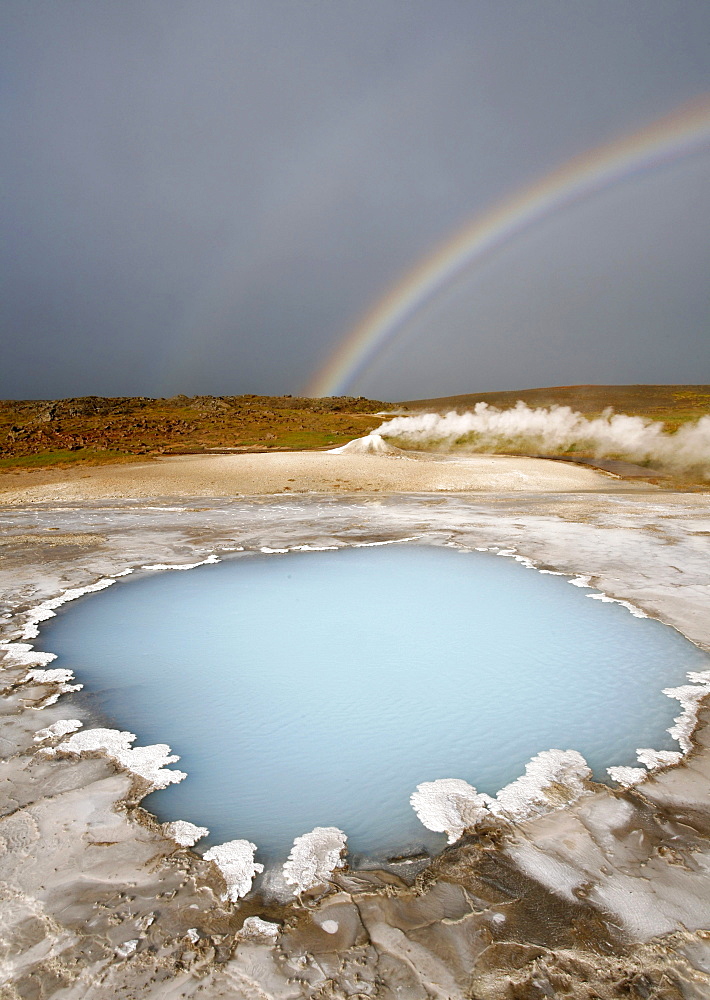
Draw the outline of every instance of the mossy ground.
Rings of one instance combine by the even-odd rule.
[[[382,420],[372,414],[388,406],[378,401],[341,397],[311,400],[287,397],[249,396],[233,397],[177,397],[166,399],[87,397],[55,401],[8,401],[0,403],[0,468],[11,469],[70,466],[129,461],[161,455],[232,451],[307,450],[335,447],[374,429]]]

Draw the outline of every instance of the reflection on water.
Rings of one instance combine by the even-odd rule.
[[[70,605],[42,629],[42,647],[61,654],[53,666],[71,667],[119,727],[138,733],[140,743],[169,742],[189,779],[149,797],[144,804],[164,819],[184,818],[210,827],[213,843],[244,836],[257,843],[260,861],[285,858],[293,838],[317,825],[337,825],[348,834],[350,851],[373,856],[443,846],[444,837],[424,830],[409,806],[409,796],[419,782],[457,776],[492,794],[520,774],[531,755],[548,748],[578,749],[603,781],[607,765],[636,763],[634,748],[678,749],[665,731],[679,709],[660,689],[684,681],[687,669],[708,669],[710,659],[676,632],[652,620],[633,618],[625,608],[590,600],[563,578],[543,575],[493,555],[434,547],[396,545],[331,552],[244,556],[184,573],[168,573],[120,582],[110,590]]]

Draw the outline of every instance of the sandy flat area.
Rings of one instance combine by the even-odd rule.
[[[515,491],[546,492],[609,491],[630,486],[602,472],[563,463],[527,457],[475,456],[455,460],[430,457],[398,457],[364,454],[332,454],[324,451],[206,456],[171,456],[147,462],[69,469],[10,471],[0,474],[0,504],[156,497],[220,497],[311,492],[382,492],[386,493],[484,491],[507,492]]]

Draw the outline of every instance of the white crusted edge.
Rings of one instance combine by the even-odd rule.
[[[0,641],[0,653],[4,652],[5,656],[0,668],[14,668],[22,666],[45,667],[57,658],[56,654],[37,651],[25,640],[36,639],[39,634],[39,625],[55,616],[56,609],[87,594],[98,592],[112,585],[118,579],[134,573],[134,568],[127,567],[84,587],[68,589],[56,597],[48,599],[26,612],[24,624],[20,632],[19,641]],[[221,561],[215,553],[211,553],[204,560],[190,564],[158,564],[141,566],[142,570],[184,570]],[[53,702],[46,701],[42,707]]]
[[[475,828],[480,819],[490,814],[493,799],[485,793],[478,793],[475,787],[462,779],[448,778],[419,784],[410,798],[410,803],[423,825],[431,831],[447,833],[448,843],[453,843],[461,837],[466,829]]]
[[[346,542],[341,545],[322,546],[297,545],[284,548],[273,548],[266,546],[260,547],[259,551],[266,554],[287,554],[292,552],[307,551],[336,551],[347,548],[374,547],[386,546],[396,544],[414,541],[420,538],[422,535],[417,535],[372,542],[358,542],[350,541]]]
[[[65,604],[87,594],[100,591],[114,584],[118,573],[110,577],[101,578],[94,583],[82,588],[76,588],[65,591],[57,597],[43,602],[28,612],[23,630],[21,634],[21,639],[35,639],[39,634],[39,624],[55,616],[56,609]],[[121,575],[129,575],[125,570]]]
[[[58,738],[75,732],[84,727],[80,720],[59,720],[53,724],[34,733],[33,740],[36,744],[49,739]]]
[[[55,653],[38,651],[26,640],[38,638],[39,625],[55,616],[56,609],[87,594],[98,592],[112,585],[118,579],[135,573],[134,567],[127,567],[82,588],[69,589],[27,611],[18,640],[0,640],[0,656],[4,655],[0,663],[0,670],[20,667],[45,668],[58,657]],[[281,548],[260,547],[257,551],[267,554],[284,554],[297,551],[328,551],[342,548],[386,545],[417,540],[420,535],[369,543],[354,543],[346,542],[342,545],[324,546],[299,545]],[[222,562],[221,558],[213,551],[205,559],[193,563],[177,564],[143,564],[140,569],[146,571],[181,571]],[[62,692],[81,690],[79,686],[62,689],[46,699],[38,707],[42,708],[54,703]],[[224,552],[245,552],[245,546],[223,547]],[[42,682],[53,683],[46,675]],[[177,511],[183,508],[164,508]],[[28,677],[24,680],[40,680]]]
[[[153,571],[164,571],[173,570],[180,571],[193,569],[205,565],[215,564],[221,562],[220,558],[216,554],[212,553],[203,560],[197,562],[186,564],[147,564],[140,567],[142,570]]]
[[[641,748],[636,750],[637,759],[644,767],[650,771],[677,764],[683,757],[683,753],[679,751],[659,751],[649,748]]]
[[[529,557],[520,555],[515,548],[501,548],[497,546],[476,547],[474,551],[485,551],[501,557],[510,558],[529,569],[533,569],[545,575],[569,576],[560,571],[540,569],[535,561]],[[615,603],[627,609],[635,618],[649,618],[648,614],[632,603],[623,599],[613,597],[601,591],[585,595],[590,598],[605,603]],[[570,585],[584,589],[596,589],[592,584],[592,576],[577,574],[569,577],[567,581]],[[448,544],[455,548],[467,551],[466,547],[458,545],[455,541]]]
[[[50,683],[56,688],[38,703],[32,706],[36,711],[56,703],[62,693],[76,692],[82,689],[84,685],[71,683],[75,678],[71,670],[61,668],[39,669],[35,668],[28,671],[21,683],[45,685]]]
[[[516,820],[522,820],[537,814],[550,811],[575,801],[590,791],[588,783],[591,778],[591,770],[583,756],[576,750],[551,749],[535,755],[526,765],[524,774],[500,790],[494,800],[494,811]]]
[[[32,644],[23,642],[1,641],[0,646],[0,652],[4,651],[6,655],[2,664],[2,668],[10,667],[15,668],[24,666],[45,667],[57,658],[57,654],[35,650]]]
[[[193,846],[196,842],[209,834],[209,829],[183,820],[176,820],[162,824],[162,829],[165,834],[181,846],[188,847]]]
[[[687,676],[691,683],[673,688],[667,688],[663,690],[664,694],[679,701],[682,708],[681,714],[674,719],[674,725],[667,730],[673,738],[678,741],[684,753],[689,752],[692,747],[691,736],[697,722],[697,715],[700,701],[710,692],[710,670],[705,671],[689,671]]]
[[[483,818],[491,815],[510,820],[520,821],[541,813],[549,812],[569,804],[590,792],[589,781],[592,772],[581,754],[573,750],[564,751],[552,749],[534,756],[526,765],[524,774],[500,790],[495,797],[477,791],[474,786],[461,779],[441,779],[420,784],[409,800],[423,825],[433,831],[446,833],[449,844],[460,838],[466,829],[474,829]]]
[[[254,862],[254,854],[257,846],[248,840],[233,840],[214,847],[207,851],[203,856],[205,860],[214,862],[224,878],[228,891],[222,896],[223,900],[235,901],[250,891],[254,876],[264,870],[264,865]]]
[[[315,827],[312,831],[295,838],[289,857],[283,867],[284,878],[287,883],[296,887],[295,892],[301,892],[323,884],[329,880],[336,868],[345,866],[342,857],[347,838],[344,832],[334,827]]]
[[[42,755],[52,757],[67,755],[72,756],[99,752],[115,762],[125,769],[149,782],[153,789],[162,789],[187,777],[186,773],[175,769],[167,769],[167,765],[180,760],[179,756],[170,754],[170,747],[164,743],[134,748],[130,745],[137,739],[136,734],[110,729],[98,728],[75,733],[69,739],[52,748],[43,748],[36,752]]]
[[[646,779],[651,772],[679,763],[685,755],[681,751],[659,751],[649,748],[641,748],[636,751],[637,759],[644,767],[632,767],[620,766],[607,768],[607,772],[614,781],[626,787],[630,787]],[[694,728],[697,705],[699,700],[694,697],[692,701],[692,719],[690,725],[690,729]],[[675,720],[676,724],[684,718],[684,714]],[[667,730],[672,733],[676,727]]]
[[[647,777],[649,772],[644,767],[622,766],[613,766],[606,769],[610,777],[619,784],[625,787],[630,787],[637,784],[642,781]]]
[[[115,583],[117,578],[132,574],[134,569],[128,568],[117,572],[110,577],[105,577],[85,587],[66,590],[56,597],[46,600],[28,611],[25,616],[25,621],[20,633],[20,641],[0,641],[0,652],[6,653],[1,668],[14,668],[22,666],[45,667],[57,658],[55,654],[36,651],[31,644],[23,640],[38,638],[40,623],[55,617],[56,609],[67,603],[85,595],[103,590]]]
[[[614,603],[620,605],[628,610],[635,618],[649,618],[647,614],[630,602],[622,599],[614,598],[601,592],[584,595],[591,599],[599,601],[603,603]]]

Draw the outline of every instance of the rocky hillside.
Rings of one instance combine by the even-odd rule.
[[[332,447],[368,432],[381,422],[374,414],[390,405],[362,398],[342,397],[314,399],[246,395],[234,397],[180,396],[167,399],[136,397],[107,398],[92,396],[52,401],[0,401],[0,467],[34,466],[82,462],[122,461],[142,456],[204,452],[224,450],[253,451],[277,449],[296,450]]]

